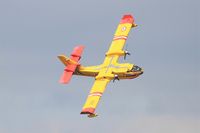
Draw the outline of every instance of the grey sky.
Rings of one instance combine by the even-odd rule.
[[[61,0],[36,0],[32,1],[22,0],[4,0],[0,2],[0,133],[42,133],[46,132],[51,133],[90,133],[94,132],[99,133],[108,133],[112,132],[119,133],[129,132],[150,133],[179,133],[200,133],[200,108],[199,103],[200,99],[199,42],[199,16],[198,1],[180,0],[123,1],[106,0],[96,1],[89,0],[81,1],[75,0],[71,1]],[[77,44],[82,44],[86,46],[81,61],[82,65],[94,65],[102,63],[105,53],[109,46],[116,28],[123,14],[130,13],[135,17],[138,27],[132,30],[127,41],[127,47],[131,54],[126,61],[133,63],[144,68],[145,72],[142,76],[137,79],[110,83],[98,107],[97,112],[100,116],[94,119],[89,119],[79,114],[91,87],[94,79],[86,77],[74,77],[69,85],[60,85],[58,81],[62,72],[64,67],[55,56],[64,52],[68,55]]]

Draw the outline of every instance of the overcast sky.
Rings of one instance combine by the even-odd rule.
[[[127,1],[101,0],[97,1],[91,0],[75,0],[71,1],[63,0],[1,0],[0,3],[0,133],[7,133],[100,133],[124,133],[128,132],[147,133],[200,133],[200,108],[199,104],[200,98],[200,61],[199,32],[200,28],[199,23],[199,4],[198,0],[157,0],[145,1],[137,0]],[[118,24],[122,16],[127,13],[132,14],[139,26],[131,31],[127,43],[127,49],[131,54],[126,61],[120,60],[122,62],[128,62],[136,64],[144,68],[144,74],[137,79],[129,80],[122,80],[108,85],[97,109],[99,117],[92,119],[86,117],[79,114],[95,79],[92,78],[74,76],[69,85],[62,85],[58,83],[60,77],[64,67],[57,58],[58,55],[63,53],[69,55],[74,47],[78,44],[84,44],[85,48],[81,62],[84,66],[101,64],[112,40],[113,35]]]

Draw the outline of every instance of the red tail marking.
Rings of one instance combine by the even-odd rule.
[[[80,46],[75,47],[72,53],[71,54],[70,58],[75,61],[79,61],[81,57],[84,47],[85,46],[80,45]]]
[[[70,64],[66,66],[62,75],[59,82],[65,84],[69,82],[72,76],[76,69],[77,65],[75,64]],[[80,45],[81,46],[78,46],[74,48],[72,53],[71,54],[70,59],[71,59],[77,62],[80,60],[82,52],[83,52],[84,46]]]
[[[59,82],[63,84],[65,84],[69,82],[72,76],[73,72],[70,72],[64,71],[61,77]]]

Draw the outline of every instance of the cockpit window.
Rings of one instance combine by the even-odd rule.
[[[137,66],[133,66],[132,71],[141,71],[142,69],[141,68]]]

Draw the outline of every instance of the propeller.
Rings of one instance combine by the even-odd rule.
[[[126,60],[126,56],[128,55],[132,55],[127,51],[125,51],[124,54],[124,60]]]
[[[119,75],[114,75],[113,83],[114,82],[116,81],[114,80],[118,80],[119,81],[120,80],[118,76]]]

